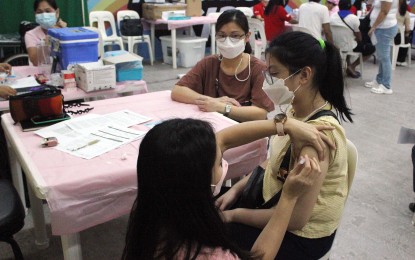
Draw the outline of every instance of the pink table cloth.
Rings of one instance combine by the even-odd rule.
[[[114,89],[103,90],[90,92],[86,92],[81,89],[77,88],[71,91],[61,90],[65,101],[69,101],[74,100],[88,98],[93,98],[97,97],[110,98],[118,97],[119,94],[126,93],[130,92],[134,94],[139,94],[148,93],[146,82],[142,80],[138,81],[125,81],[116,83],[116,88]],[[12,68],[17,78],[21,78],[33,75],[38,73],[38,68],[33,66],[18,66]],[[8,110],[9,106],[9,101],[0,101],[0,111]]]
[[[193,26],[193,25],[206,24],[216,23],[217,18],[213,17],[203,16],[199,16],[201,17],[191,17],[191,19],[183,20],[165,20],[161,19],[153,20],[143,19],[144,25],[147,26],[148,29],[148,24],[167,24],[169,30],[186,27]]]
[[[79,158],[52,148],[41,148],[40,144],[42,139],[32,132],[22,132],[19,125],[14,125],[9,113],[2,115],[2,125],[5,131],[7,139],[15,153],[36,195],[47,200],[51,215],[52,234],[57,235],[72,234],[129,213],[137,192],[136,165],[138,150],[141,140],[128,144],[90,160]],[[104,114],[125,109],[147,116],[156,121],[179,117],[184,118],[190,117],[209,121],[217,131],[237,123],[220,114],[202,112],[194,105],[185,104],[172,101],[170,97],[170,91],[158,92],[90,102],[91,107],[94,107],[93,113]],[[247,174],[266,158],[267,139],[262,139],[246,145],[231,149],[224,153],[224,157],[229,163],[229,169],[227,179]],[[147,127],[143,125],[136,125],[131,128],[148,131]]]

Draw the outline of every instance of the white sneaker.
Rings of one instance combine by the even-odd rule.
[[[379,84],[376,80],[374,80],[370,82],[365,82],[364,86],[367,88],[376,88],[380,85]]]
[[[377,87],[375,87],[371,89],[371,92],[377,94],[391,94],[394,92],[391,89],[387,88],[382,84],[381,84]]]
[[[408,66],[408,64],[405,60],[405,62],[397,62],[396,65],[399,66]]]

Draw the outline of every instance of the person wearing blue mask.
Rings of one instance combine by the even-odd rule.
[[[25,42],[28,55],[30,60],[33,65],[37,66],[38,62],[37,57],[37,50],[36,46],[42,41],[40,40],[46,40],[46,36],[48,28],[63,28],[67,26],[66,22],[59,18],[59,9],[57,5],[55,0],[35,0],[34,5],[35,19],[39,26],[29,31],[25,35]]]

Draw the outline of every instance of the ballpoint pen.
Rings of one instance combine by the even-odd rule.
[[[71,149],[71,151],[76,151],[86,147],[89,146],[93,145],[99,142],[101,140],[96,139],[94,140],[89,142],[84,145]]]

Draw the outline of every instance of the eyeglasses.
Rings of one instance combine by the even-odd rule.
[[[263,71],[262,72],[262,73],[266,81],[269,85],[272,85],[274,82],[273,78],[270,73],[268,69]]]
[[[274,78],[276,78],[272,76],[269,70],[270,69],[265,69],[267,70],[262,71],[262,73],[266,81],[269,85],[272,85],[274,82]],[[303,69],[298,69],[298,70],[284,79],[283,79],[284,81],[295,75]]]
[[[221,42],[225,42],[226,38],[229,38],[231,42],[236,43],[244,37],[247,35],[245,34],[240,35],[238,34],[232,34],[228,36],[225,34],[221,33],[217,33],[215,36],[217,41]]]

